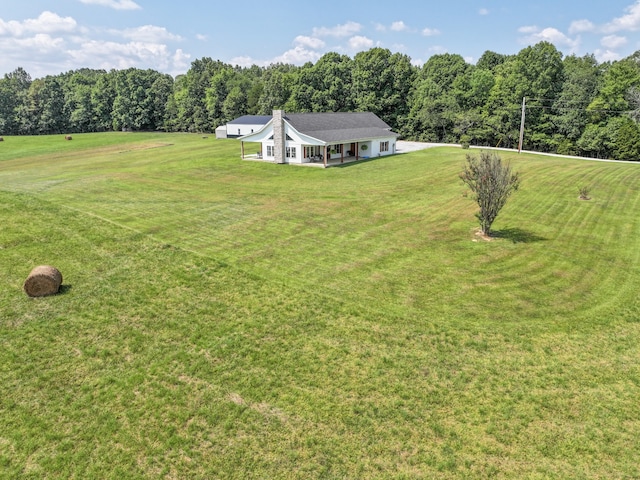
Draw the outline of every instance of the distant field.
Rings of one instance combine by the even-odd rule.
[[[441,147],[327,170],[241,161],[239,142],[185,134],[109,133],[51,137],[7,137],[0,145],[0,395],[0,478],[640,478],[640,214],[640,166],[501,153],[522,174],[523,182],[494,224],[498,239],[478,242],[474,207],[458,177],[466,151]],[[61,295],[29,300],[20,288],[32,266],[53,263],[65,276]],[[591,201],[578,200],[578,187],[590,186]]]

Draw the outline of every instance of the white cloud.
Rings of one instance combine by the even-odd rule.
[[[173,70],[177,73],[182,73],[186,71],[189,67],[190,63],[191,55],[186,53],[181,49],[178,49],[173,56]]]
[[[373,40],[370,39],[364,36],[355,36],[350,38],[348,44],[349,42],[349,48],[353,50],[366,50],[371,48],[374,44]]]
[[[80,2],[84,4],[104,6],[118,10],[133,10],[142,9],[139,5],[132,0],[80,0]]]
[[[434,29],[430,28],[427,27],[422,30],[422,35],[425,36],[429,37],[430,36],[436,36],[440,34],[441,33],[438,29]]]
[[[273,63],[280,63],[303,64],[307,62],[316,62],[320,57],[322,55],[315,51],[309,50],[301,46],[297,46],[292,49],[287,51],[273,60]]]
[[[63,51],[65,44],[65,39],[53,37],[48,34],[36,34],[35,36],[27,38],[4,38],[0,39],[0,50],[2,50],[4,56],[12,57],[15,54],[24,54],[25,51],[29,53],[30,60],[41,59],[45,59],[53,54],[58,54]]]
[[[190,55],[182,50],[176,50],[169,47],[172,42],[182,41],[184,38],[170,32],[164,27],[149,25],[121,30],[111,30],[104,28],[87,28],[79,25],[73,17],[64,17],[45,10],[36,18],[17,21],[5,21],[0,18],[0,71],[9,71],[19,65],[26,69],[34,78],[78,68],[101,68],[105,69],[134,67],[149,68],[174,74],[183,73],[189,68]],[[105,37],[109,35],[118,36],[112,41]]]
[[[409,29],[409,27],[402,21],[397,21],[393,22],[390,28],[393,31],[404,31]]]
[[[45,11],[39,15],[37,19],[27,19],[22,22],[14,21],[10,21],[6,22],[0,19],[0,35],[22,36],[26,34],[35,33],[71,32],[77,29],[77,22],[71,17],[62,17],[49,11]]]
[[[294,40],[294,44],[298,46],[318,50],[316,49],[321,49],[325,47],[325,42],[318,38],[306,36],[297,36]]]
[[[207,41],[209,37],[207,35],[201,34],[197,34],[196,37],[199,41]]]
[[[571,53],[575,53],[580,44],[580,38],[571,38],[555,28],[548,27],[541,30],[534,26],[527,26],[519,29],[519,32],[528,35],[520,40],[526,44],[535,44],[544,41],[552,43],[557,47],[570,47]]]
[[[242,56],[238,57],[235,57],[231,59],[229,63],[242,67],[249,67],[253,65],[259,64],[260,62],[255,61],[252,57],[246,56]]]
[[[604,50],[597,49],[594,53],[594,54],[596,58],[599,62],[604,62],[620,60],[621,56],[617,53],[610,50]]]
[[[478,12],[479,15],[484,16],[489,15],[490,11],[486,8],[480,8]]]
[[[625,8],[626,14],[613,20],[605,25],[602,30],[606,33],[612,33],[620,31],[635,31],[640,30],[640,0],[636,0],[634,4]]]
[[[569,28],[569,33],[573,35],[573,34],[585,32],[592,32],[597,28],[591,21],[584,19],[581,20],[573,21]]]
[[[628,38],[616,35],[610,35],[602,38],[601,40],[601,44],[608,49],[614,50],[620,48],[624,46],[628,43]]]
[[[102,65],[109,65],[118,64],[127,68],[134,66],[136,61],[162,57],[166,59],[170,55],[166,45],[153,44],[140,42],[118,43],[118,42],[95,40],[88,40],[69,51],[70,56],[80,64],[93,65],[98,63]]]
[[[356,22],[350,21],[342,25],[338,25],[334,27],[329,28],[325,27],[318,27],[313,29],[313,36],[316,37],[330,36],[337,37],[347,37],[359,32],[362,28],[362,25]]]
[[[146,25],[140,27],[127,29],[120,31],[114,31],[115,33],[119,33],[125,38],[135,41],[140,42],[156,43],[166,41],[181,41],[183,37],[170,33],[166,28],[150,25]]]
[[[374,28],[375,26],[376,31],[385,32],[387,29],[388,28],[384,25],[379,23],[374,23]]]

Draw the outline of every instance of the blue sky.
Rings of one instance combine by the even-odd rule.
[[[353,56],[358,52],[377,46],[407,54],[415,64],[422,64],[435,53],[456,53],[473,64],[486,49],[509,55],[542,40],[550,41],[565,55],[593,53],[601,61],[621,59],[640,49],[640,0],[541,0],[525,2],[510,0],[369,1],[331,0],[300,2],[278,0],[225,2],[206,0],[189,1],[137,0],[0,0],[0,75],[24,67],[34,79],[83,67],[108,69],[149,68],[174,75],[185,73],[193,60],[204,57],[244,66],[284,62],[300,65],[308,61],[314,62],[324,53],[333,51]]]

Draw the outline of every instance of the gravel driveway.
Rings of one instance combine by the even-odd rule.
[[[405,141],[400,140],[396,142],[396,153],[405,153],[422,150],[434,147],[442,146],[446,146],[446,144],[432,143]]]

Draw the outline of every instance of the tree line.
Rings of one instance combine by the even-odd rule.
[[[275,64],[265,67],[237,67],[207,58],[196,59],[186,73],[175,78],[152,70],[131,69],[110,71],[82,69],[34,80],[21,67],[0,79],[0,134],[13,135],[97,132],[116,130],[154,130],[174,132],[213,132],[216,127],[244,114],[270,114],[274,108],[295,112],[373,111],[406,139],[422,141],[508,147],[518,147],[523,98],[527,98],[524,148],[537,151],[629,160],[640,160],[640,51],[622,60],[599,63],[593,55],[565,56],[548,42],[541,42],[510,56],[487,50],[474,66],[456,54],[433,55],[422,67],[415,66],[407,55],[376,47],[351,57],[332,52],[304,65]]]

